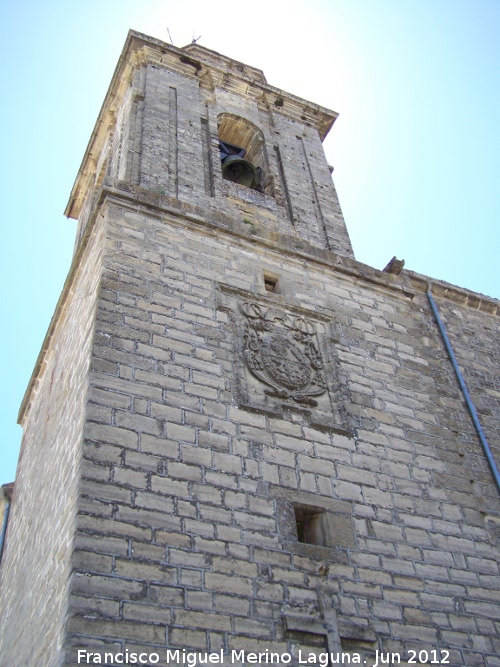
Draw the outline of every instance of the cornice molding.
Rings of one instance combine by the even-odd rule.
[[[493,315],[500,316],[500,302],[498,299],[485,295],[436,279],[412,271],[406,270],[404,272],[408,277],[413,288],[419,292],[427,292],[430,288],[433,296],[447,300],[455,303],[464,306]]]

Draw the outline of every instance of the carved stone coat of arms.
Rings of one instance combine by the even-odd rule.
[[[266,308],[255,302],[245,302],[240,306],[246,320],[244,335],[244,358],[248,368],[254,376],[267,386],[265,393],[270,396],[293,401],[300,404],[316,406],[317,402],[313,397],[323,395],[327,389],[323,371],[323,361],[315,340],[314,326],[301,316],[288,314],[274,308]]]

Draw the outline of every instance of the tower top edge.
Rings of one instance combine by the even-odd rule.
[[[201,79],[206,74],[215,88],[226,88],[231,91],[238,90],[252,91],[253,96],[263,100],[278,113],[298,122],[305,122],[317,130],[321,140],[324,140],[338,116],[336,112],[287,92],[268,83],[262,70],[237,61],[198,44],[192,43],[180,48],[158,39],[130,29],[98,116],[73,187],[64,213],[66,217],[78,218],[82,203],[82,182],[86,183],[90,174],[95,171],[95,165],[105,144],[106,136],[116,120],[116,111],[130,84],[132,72],[138,67],[149,64],[179,72],[186,76]]]
[[[186,52],[208,65],[210,65],[233,71],[236,74],[242,74],[263,84],[267,84],[267,80],[262,70],[239,61],[224,55],[214,50],[197,43],[190,43],[182,47],[178,47],[158,39],[130,29],[127,40],[134,46],[139,48],[144,45],[178,53],[182,52]]]

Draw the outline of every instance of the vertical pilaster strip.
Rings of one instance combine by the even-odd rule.
[[[280,179],[281,188],[284,195],[285,205],[288,217],[293,226],[294,224],[294,218],[293,209],[285,175],[283,163],[279,146],[275,145],[274,148]]]
[[[326,248],[330,250],[331,247],[326,228],[325,222],[320,205],[315,182],[306,149],[302,137],[298,136],[297,137],[301,146],[303,157],[309,176],[313,196],[313,200],[316,216],[321,225],[321,229],[323,233]]]
[[[116,128],[115,126],[113,141],[116,142],[117,148],[117,152],[115,166],[115,174],[119,179],[120,177],[121,168],[123,156],[123,137],[124,129],[123,118],[119,117],[116,122]]]
[[[201,133],[204,171],[204,179],[205,191],[209,196],[214,197],[213,167],[212,169],[211,151],[210,132],[208,118],[206,117],[201,117]]]
[[[136,77],[137,85],[134,93],[132,111],[133,118],[131,119],[130,126],[133,130],[129,139],[129,164],[127,170],[127,178],[133,185],[139,185],[141,176],[141,164],[144,116],[145,98],[147,69],[143,67],[136,72]]]
[[[178,124],[177,101],[177,90],[171,86],[169,89],[169,191],[171,196],[178,198]]]

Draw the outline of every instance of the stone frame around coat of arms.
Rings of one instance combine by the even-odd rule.
[[[333,429],[341,433],[350,434],[344,408],[345,388],[340,380],[339,365],[335,347],[338,340],[333,317],[268,297],[219,283],[218,300],[219,309],[228,312],[234,360],[234,386],[238,404],[241,408],[282,416],[289,412],[301,413],[311,425]]]

